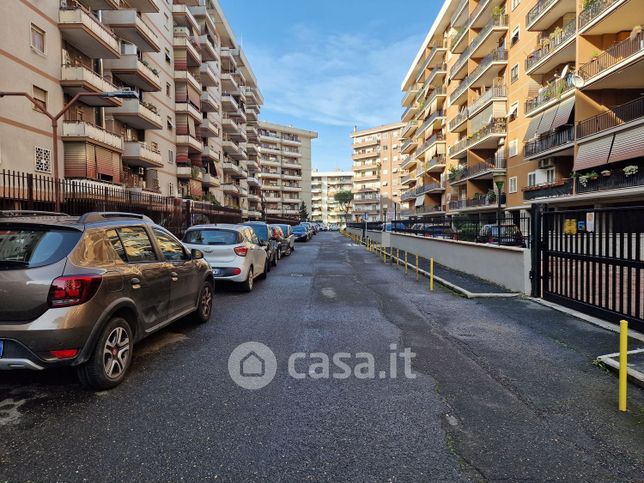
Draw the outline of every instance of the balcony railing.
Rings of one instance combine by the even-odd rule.
[[[561,46],[576,35],[576,24],[574,20],[566,25],[563,29],[548,39],[548,41],[528,55],[525,62],[525,67],[526,71],[529,70],[555,51]]]
[[[451,119],[449,123],[449,127],[450,131],[454,130],[456,127],[466,120],[469,116],[469,109],[465,108],[459,112],[455,117]]]
[[[450,97],[450,102],[453,102],[460,97],[460,95],[494,62],[498,62],[507,61],[508,56],[506,49],[496,49],[481,60],[479,66],[467,77],[462,81]]]
[[[469,29],[469,25],[467,24],[466,24],[457,31],[451,38],[450,46],[451,45],[450,49],[453,53],[456,47],[461,41],[462,40]]]
[[[461,69],[463,65],[469,58],[471,53],[477,49],[493,28],[504,27],[508,26],[508,15],[493,15],[492,20],[486,25],[470,43],[468,47],[461,53],[459,58],[450,70],[450,76],[452,76]]]
[[[539,92],[537,96],[529,99],[525,102],[525,110],[526,114],[531,112],[548,103],[554,99],[559,98],[565,93],[573,89],[574,87],[572,80],[574,75],[570,72],[566,77],[558,79],[550,84]]]
[[[584,185],[578,177],[576,180],[576,194],[617,189],[640,187],[644,187],[644,174],[641,170],[634,174],[628,176],[621,170],[611,170],[611,176],[600,176],[594,180],[586,180]]]
[[[424,132],[430,124],[432,124],[437,118],[445,116],[445,112],[443,110],[440,110],[433,112],[425,121],[419,130],[417,131],[416,136],[418,136]]]
[[[545,11],[552,5],[560,0],[541,0],[530,10],[526,16],[526,24],[529,28],[534,21]]]
[[[579,13],[579,28],[582,29],[609,8],[622,0],[594,0],[589,2],[585,2],[587,6]]]
[[[119,150],[123,150],[123,138],[116,134],[111,133],[101,128],[84,121],[64,121],[63,124],[62,134],[63,138],[88,138]]]
[[[452,183],[454,183],[474,177],[480,174],[494,170],[501,170],[506,169],[507,164],[505,158],[498,156],[496,158],[482,162],[480,162],[470,165],[463,166],[455,171],[450,172],[447,179]]]
[[[523,200],[531,200],[541,198],[548,198],[553,197],[568,196],[573,194],[573,179],[563,179],[556,182],[526,187],[523,190]]]
[[[467,148],[468,140],[467,138],[463,138],[456,143],[449,147],[449,155],[451,156]]]
[[[430,137],[417,151],[417,156],[419,156],[425,152],[429,147],[435,143],[440,142],[444,142],[446,138],[445,139],[445,135],[438,133],[436,133]]]
[[[507,97],[507,93],[505,85],[500,87],[493,87],[489,89],[475,100],[473,102],[468,108],[470,113],[474,113],[492,99],[502,97]]]
[[[644,96],[637,99],[615,107],[610,110],[579,122],[576,127],[577,139],[595,134],[641,118],[644,116]]]
[[[481,195],[480,197],[471,199],[465,199],[453,201],[449,203],[449,208],[452,210],[456,210],[469,208],[486,207],[494,207],[498,206],[498,202],[495,197]],[[506,205],[506,194],[502,192],[501,197],[501,205]]]
[[[566,145],[574,141],[574,126],[566,126],[565,128],[551,133],[546,134],[534,140],[527,142],[524,147],[524,156],[527,158],[543,153],[555,148]]]
[[[615,44],[579,68],[577,73],[586,81],[587,81],[618,64],[624,60],[639,53],[644,50],[644,32],[641,31],[636,34],[620,42]]]

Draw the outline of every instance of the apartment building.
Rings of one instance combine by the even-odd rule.
[[[403,82],[403,148],[406,190],[402,196],[410,214],[421,215],[436,213],[494,213],[500,200],[504,210],[517,215],[537,201],[558,207],[628,203],[644,198],[643,158],[644,154],[644,98],[641,91],[644,86],[644,39],[641,29],[644,17],[641,1],[628,0],[446,0]]]
[[[254,76],[217,1],[211,0],[74,0],[43,2],[32,0],[21,0],[0,5],[3,68],[0,72],[0,91],[24,90],[44,105],[49,112],[56,113],[79,92],[85,94],[65,114],[59,128],[59,175],[121,186],[125,190],[141,190],[213,201],[244,210],[244,216],[250,216],[246,176],[257,153],[257,136],[247,139],[247,130],[255,131],[262,98]],[[53,145],[50,121],[23,97],[5,97],[0,102],[0,168],[53,175]],[[238,177],[230,176],[226,168],[229,158],[224,143],[230,138],[250,143],[234,161],[243,167]],[[135,96],[123,98],[100,94],[134,92]],[[226,192],[227,182],[239,187],[232,196]],[[224,122],[224,117],[238,120],[232,127]],[[21,89],[13,88],[17,79],[21,79]]]
[[[353,172],[348,172],[338,169],[335,171],[321,172],[315,169],[312,174],[312,196],[311,219],[316,222],[320,222],[326,224],[339,224],[347,221],[345,212],[335,198],[336,193],[343,191],[347,191],[351,192],[353,188]],[[349,216],[353,210],[353,205],[350,204]]]
[[[311,148],[312,140],[318,138],[318,133],[289,126],[263,121],[259,121],[259,162],[261,170],[260,177],[265,214],[269,216],[294,217],[299,216],[299,209],[303,201],[308,209],[311,213],[311,167],[312,155]]]
[[[382,220],[386,214],[387,218],[391,218],[401,211],[401,192],[404,180],[404,175],[401,167],[402,157],[401,130],[405,125],[399,122],[363,130],[355,129],[352,135],[352,142],[354,209],[354,219],[360,219],[366,214],[370,220]]]

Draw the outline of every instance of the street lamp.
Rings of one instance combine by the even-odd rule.
[[[501,216],[502,194],[505,181],[505,175],[500,173],[493,174],[493,179],[498,191],[497,198],[497,229],[498,245],[501,246]]]
[[[128,99],[138,99],[139,97],[135,91],[127,90],[123,91],[118,91],[97,93],[91,92],[79,92],[66,104],[65,104],[60,112],[56,114],[51,114],[43,107],[41,103],[26,92],[12,92],[0,91],[0,98],[9,97],[25,97],[33,104],[36,109],[48,117],[51,122],[52,129],[54,172],[54,183],[55,211],[60,213],[59,178],[59,172],[58,167],[59,163],[58,142],[58,121],[80,98],[87,97],[113,98]]]

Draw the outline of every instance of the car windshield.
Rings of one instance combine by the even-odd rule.
[[[23,228],[0,225],[0,269],[25,268],[32,268],[51,264],[57,262],[69,254],[81,237],[81,232],[76,230],[69,230],[24,227]]]
[[[252,224],[254,225],[249,225],[253,230],[257,236],[261,241],[267,241],[269,238],[268,233],[268,229],[267,225],[258,225]]]
[[[191,230],[186,233],[184,237],[184,242],[189,244],[202,245],[230,245],[238,243],[238,234],[236,231],[219,229],[199,229],[197,230]]]
[[[301,226],[297,226],[293,228],[294,233],[295,232],[302,233],[302,232],[306,232],[306,227]]]

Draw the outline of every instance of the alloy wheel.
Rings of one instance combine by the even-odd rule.
[[[106,340],[103,352],[103,365],[106,376],[111,379],[118,379],[125,371],[128,365],[130,354],[130,339],[126,330],[122,327],[117,327],[111,331]]]
[[[206,284],[203,289],[200,304],[200,308],[202,315],[204,319],[208,319],[211,311],[213,299],[213,294],[210,285]]]

